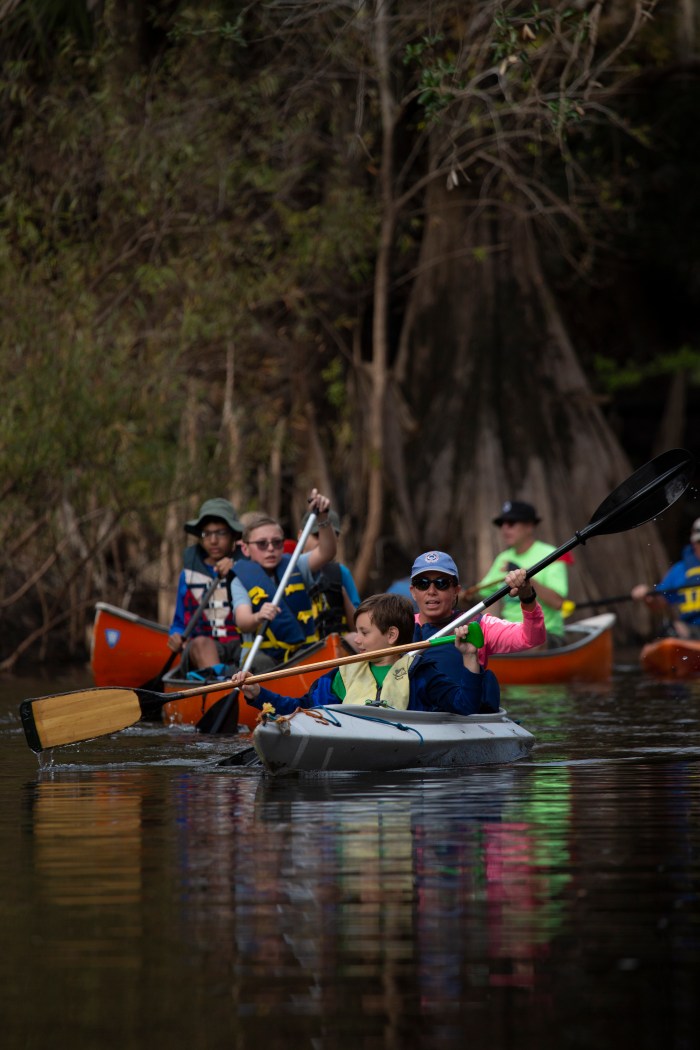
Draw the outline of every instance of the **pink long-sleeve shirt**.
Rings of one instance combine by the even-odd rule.
[[[512,623],[485,613],[481,618],[480,623],[484,636],[484,646],[478,651],[479,663],[486,667],[490,655],[524,651],[544,644],[546,639],[543,610],[537,601],[532,611],[522,606],[523,619],[521,623]]]
[[[532,610],[522,607],[523,620],[519,623],[510,622],[486,613],[481,616],[480,623],[484,637],[484,645],[478,651],[479,663],[486,668],[488,659],[491,655],[524,651],[544,644],[546,640],[543,611],[538,601]],[[421,624],[418,613],[415,618],[417,624]]]

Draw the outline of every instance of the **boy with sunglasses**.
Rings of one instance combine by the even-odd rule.
[[[468,637],[469,624],[456,628],[454,645],[449,643],[417,653],[378,656],[375,660],[360,661],[338,667],[316,680],[307,694],[300,698],[285,697],[262,688],[256,683],[245,685],[249,672],[238,672],[232,679],[233,686],[241,687],[248,703],[260,710],[265,702],[271,704],[277,714],[290,714],[299,707],[308,708],[341,703],[360,705],[389,706],[400,710],[441,711],[463,715],[499,710],[500,691],[494,672],[481,670],[477,657],[477,650]],[[411,600],[401,595],[385,593],[371,596],[360,603],[355,611],[356,647],[360,653],[370,653],[412,643],[414,628],[414,610]],[[451,649],[461,669],[456,681],[442,673],[432,655],[440,649]]]
[[[317,515],[319,530],[319,543],[312,551],[300,555],[295,568],[286,585],[284,598],[278,607],[271,602],[292,555],[284,553],[284,533],[278,521],[264,514],[250,515],[241,540],[241,549],[244,557],[236,562],[231,590],[236,623],[244,636],[244,652],[251,645],[258,630],[263,630],[263,639],[253,666],[259,671],[287,660],[299,649],[318,640],[319,636],[309,592],[313,585],[314,576],[336,554],[336,536],[329,517],[329,499],[313,489],[309,498],[309,510]]]
[[[414,640],[427,640],[458,616],[456,609],[459,592],[459,574],[456,564],[447,553],[439,551],[427,551],[414,561],[411,573],[411,594],[419,609],[416,618]],[[506,573],[505,582],[510,587],[510,596],[519,598],[523,615],[522,622],[514,623],[484,613],[479,619],[484,638],[484,645],[477,651],[480,665],[486,668],[489,654],[516,652],[544,645],[546,639],[543,612],[531,581],[526,580],[526,569],[516,569]],[[455,659],[454,647],[444,645],[428,651],[434,656],[442,672],[456,680],[461,673],[461,661]]]

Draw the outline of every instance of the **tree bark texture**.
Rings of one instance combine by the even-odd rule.
[[[491,522],[505,499],[522,499],[534,503],[542,517],[537,536],[557,547],[585,525],[599,504],[633,470],[597,405],[576,356],[575,333],[568,333],[543,270],[535,235],[529,222],[464,211],[457,196],[434,183],[428,191],[426,231],[404,339],[408,347],[405,395],[417,424],[417,435],[407,441],[404,462],[422,549],[435,548],[451,551],[461,569],[464,585],[478,581],[502,546],[499,531]],[[624,592],[637,580],[657,580],[668,562],[655,527],[648,525],[638,532],[598,538],[576,552],[571,574],[571,596],[577,601]],[[626,627],[641,627],[636,610],[617,609]]]

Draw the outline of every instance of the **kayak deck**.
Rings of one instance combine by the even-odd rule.
[[[253,732],[253,745],[266,770],[274,775],[296,772],[383,771],[428,767],[447,768],[476,765],[510,763],[526,756],[534,745],[534,736],[508,717],[504,709],[496,713],[461,716],[438,712],[414,712],[354,705],[329,705],[308,710],[298,709],[293,715],[266,719]]]

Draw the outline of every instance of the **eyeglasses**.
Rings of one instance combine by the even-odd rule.
[[[256,547],[259,551],[263,551],[269,548],[276,550],[282,550],[284,545],[284,539],[278,538],[266,540],[247,541],[248,545]]]
[[[429,578],[425,576],[421,576],[414,578],[411,582],[413,587],[420,591],[427,591],[433,584],[438,591],[445,591],[456,585],[457,581],[452,577],[443,577]]]
[[[220,539],[226,539],[231,534],[229,529],[216,529],[218,530],[204,531],[201,534],[201,539],[205,540]]]

